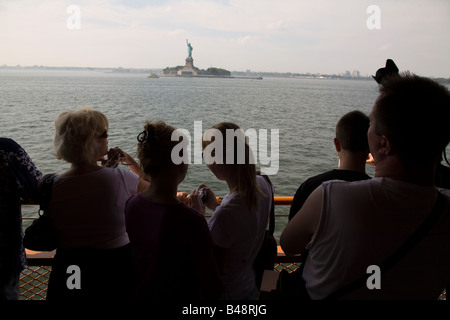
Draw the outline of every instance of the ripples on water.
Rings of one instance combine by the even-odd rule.
[[[244,129],[280,129],[279,152],[279,172],[271,178],[276,188],[276,196],[292,196],[301,182],[313,175],[335,168],[338,160],[333,143],[336,122],[345,113],[356,109],[368,114],[377,96],[377,85],[374,81],[268,78],[262,80],[230,79],[171,78],[148,79],[145,74],[122,74],[80,71],[2,71],[0,73],[0,136],[14,138],[30,155],[39,168],[45,173],[62,171],[69,166],[52,156],[52,143],[54,131],[54,121],[57,115],[66,110],[88,105],[105,113],[110,121],[109,147],[118,146],[135,157],[136,135],[141,131],[146,120],[163,120],[176,127],[187,129],[194,136],[194,121],[202,121],[203,130],[221,121],[235,122]],[[190,165],[187,178],[180,186],[180,190],[189,192],[200,183],[208,184],[220,196],[227,192],[226,184],[216,180],[205,165]],[[287,218],[278,218],[277,234],[283,228]],[[288,214],[289,207],[277,207],[277,214]]]

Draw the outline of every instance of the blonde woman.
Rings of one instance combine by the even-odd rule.
[[[272,187],[265,178],[256,175],[256,170],[251,151],[246,141],[244,133],[235,123],[224,122],[215,125],[206,131],[202,140],[203,153],[208,167],[217,178],[226,182],[230,192],[223,197],[222,203],[218,202],[213,191],[205,185],[200,185],[199,189],[204,189],[207,195],[205,206],[214,211],[208,222],[209,227],[214,244],[216,259],[224,282],[225,292],[222,298],[236,300],[256,299],[258,295],[253,264],[263,240],[268,221],[271,205]]]
[[[187,160],[175,165],[172,156],[172,151],[179,141],[172,141],[172,135],[177,129],[161,122],[147,122],[143,131],[138,137],[138,156],[144,174],[150,177],[151,184],[148,189],[139,194],[132,196],[127,203],[125,211],[127,231],[130,239],[138,274],[138,285],[136,295],[136,299],[149,301],[158,300],[183,300],[218,299],[222,291],[222,284],[213,255],[213,245],[206,221],[200,213],[180,202],[177,197],[177,187],[185,178],[188,169]],[[199,206],[199,199],[192,196],[191,200],[196,200]]]
[[[53,184],[50,206],[50,216],[59,236],[59,244],[50,277],[47,298],[51,300],[62,299],[118,299],[129,297],[130,291],[134,289],[134,280],[130,246],[125,227],[124,209],[126,200],[133,194],[147,187],[148,183],[139,177],[139,166],[135,160],[118,148],[109,151],[120,154],[119,160],[130,164],[131,171],[126,169],[102,167],[99,163],[108,152],[108,119],[104,114],[91,108],[81,108],[61,113],[55,121],[56,131],[54,141],[54,151],[58,159],[66,161],[71,164],[69,169],[58,175]],[[68,284],[68,278],[73,272],[78,272],[78,278],[74,277],[71,288]],[[68,270],[70,265],[79,268]],[[82,281],[77,284],[76,279]]]

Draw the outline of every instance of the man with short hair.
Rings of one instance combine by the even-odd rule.
[[[295,254],[309,249],[303,275],[307,289],[312,299],[324,299],[354,281],[369,275],[368,270],[379,267],[403,244],[407,241],[432,212],[440,192],[443,196],[443,203],[438,219],[418,242],[396,261],[387,272],[375,274],[374,280],[379,286],[373,288],[365,282],[354,290],[334,298],[353,299],[437,299],[450,280],[450,242],[448,238],[450,231],[450,190],[435,188],[435,172],[437,163],[450,138],[448,123],[450,116],[450,94],[447,88],[429,79],[406,73],[384,79],[380,92],[370,115],[370,127],[368,131],[369,146],[376,167],[374,179],[354,182],[334,181],[325,182],[313,192],[297,215],[289,222],[280,239],[281,246],[287,254]]]
[[[369,149],[367,137],[367,133],[369,126],[369,118],[362,112],[355,110],[348,113],[341,117],[336,126],[336,136],[334,139],[334,144],[339,156],[339,169],[334,169],[329,171],[312,177],[303,182],[297,190],[290,209],[289,219],[290,221],[301,208],[308,197],[315,189],[325,181],[334,180],[356,181],[370,179],[365,170],[366,163],[369,153]]]

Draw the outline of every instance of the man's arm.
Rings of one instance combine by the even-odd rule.
[[[280,239],[280,243],[283,250],[286,254],[298,254],[303,252],[316,231],[319,223],[322,206],[322,199],[323,191],[322,186],[318,186],[308,198],[303,206],[297,214],[291,219],[282,233]]]

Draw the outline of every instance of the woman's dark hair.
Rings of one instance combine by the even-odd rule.
[[[138,156],[140,163],[141,169],[147,176],[152,176],[165,173],[169,169],[176,167],[181,166],[187,170],[187,163],[175,164],[172,158],[172,151],[179,142],[178,140],[172,140],[172,135],[176,129],[162,121],[153,122],[147,121],[144,127],[144,131],[139,134],[138,139]]]

